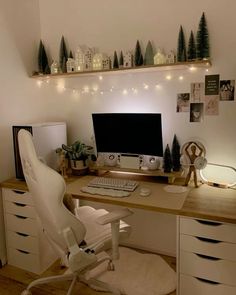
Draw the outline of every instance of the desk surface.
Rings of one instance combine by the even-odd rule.
[[[152,188],[152,194],[148,197],[143,197],[139,196],[138,189],[131,196],[124,198],[115,198],[104,196],[84,194],[80,190],[80,186],[85,186],[88,180],[95,176],[84,176],[82,177],[74,177],[67,182],[67,192],[72,194],[76,198],[98,202],[107,203],[129,207],[168,213],[208,219],[224,222],[236,223],[236,190],[211,187],[207,185],[202,185],[198,188],[190,187],[188,193],[181,196],[181,194],[174,194],[166,193],[162,188],[167,184],[161,184],[156,182],[140,183],[140,185],[146,185]],[[25,182],[14,179],[10,179],[1,183],[1,187],[21,190],[28,190]]]

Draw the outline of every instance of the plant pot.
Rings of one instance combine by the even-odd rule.
[[[70,164],[72,169],[72,174],[77,175],[83,175],[88,173],[88,160],[82,161],[84,160],[70,160]]]

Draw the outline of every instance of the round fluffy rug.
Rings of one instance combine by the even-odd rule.
[[[161,295],[168,294],[176,289],[176,273],[159,255],[153,254],[140,253],[134,250],[120,246],[120,259],[115,261],[114,260],[115,267],[115,271],[107,271],[107,262],[103,263],[91,271],[90,272],[89,276],[110,284],[120,289],[123,294],[132,295]]]

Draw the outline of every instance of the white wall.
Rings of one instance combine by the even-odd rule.
[[[193,1],[183,0],[179,1],[163,0],[157,0],[141,1],[133,0],[118,2],[103,0],[96,3],[91,1],[58,1],[54,0],[48,1],[40,0],[41,35],[51,58],[58,60],[59,47],[61,36],[64,35],[69,49],[74,51],[78,45],[87,45],[96,47],[101,51],[112,55],[114,51],[134,49],[138,38],[144,48],[148,40],[152,40],[156,47],[161,47],[168,51],[177,47],[177,42],[179,26],[183,26],[187,43],[191,29],[196,33],[202,12],[205,12],[210,36],[211,54],[213,65],[207,74],[220,74],[222,79],[236,79],[236,40],[234,36],[234,30],[236,23],[234,12],[236,8],[236,4],[234,0],[219,1],[205,0]],[[92,133],[91,118],[91,112],[162,112],[163,119],[164,144],[171,143],[175,132],[181,144],[190,138],[201,140],[207,148],[207,156],[209,161],[236,166],[235,148],[236,144],[235,128],[236,118],[235,114],[236,102],[220,102],[220,116],[206,116],[203,123],[189,123],[189,113],[176,114],[176,94],[180,92],[190,92],[190,82],[204,82],[205,70],[191,71],[170,71],[173,78],[169,82],[165,78],[169,71],[146,73],[115,75],[104,75],[102,82],[96,77],[73,78],[60,81],[50,81],[52,88],[56,88],[58,83],[65,86],[66,90],[59,95],[68,98],[67,103],[73,107],[68,120],[70,128],[70,140],[77,138],[89,141]],[[91,89],[95,84],[105,93],[93,95],[88,93],[77,96],[71,90],[75,89],[81,92],[86,85]],[[132,94],[131,87],[138,88],[138,94]],[[149,90],[143,90],[143,83],[149,84]],[[128,89],[128,95],[122,95],[122,89]],[[161,89],[155,89],[155,83],[160,83]],[[178,78],[181,74],[184,78],[181,82]],[[114,91],[109,91],[113,85]],[[49,87],[45,83],[42,87]]]

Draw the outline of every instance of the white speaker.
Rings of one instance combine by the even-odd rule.
[[[145,167],[149,169],[150,170],[156,170],[160,168],[160,166],[161,162],[159,157],[153,156],[145,156],[147,155],[143,156],[143,162],[142,167]]]
[[[118,163],[118,154],[114,153],[103,153],[102,156],[103,156],[104,164],[105,166],[109,166],[113,167],[117,165]]]

